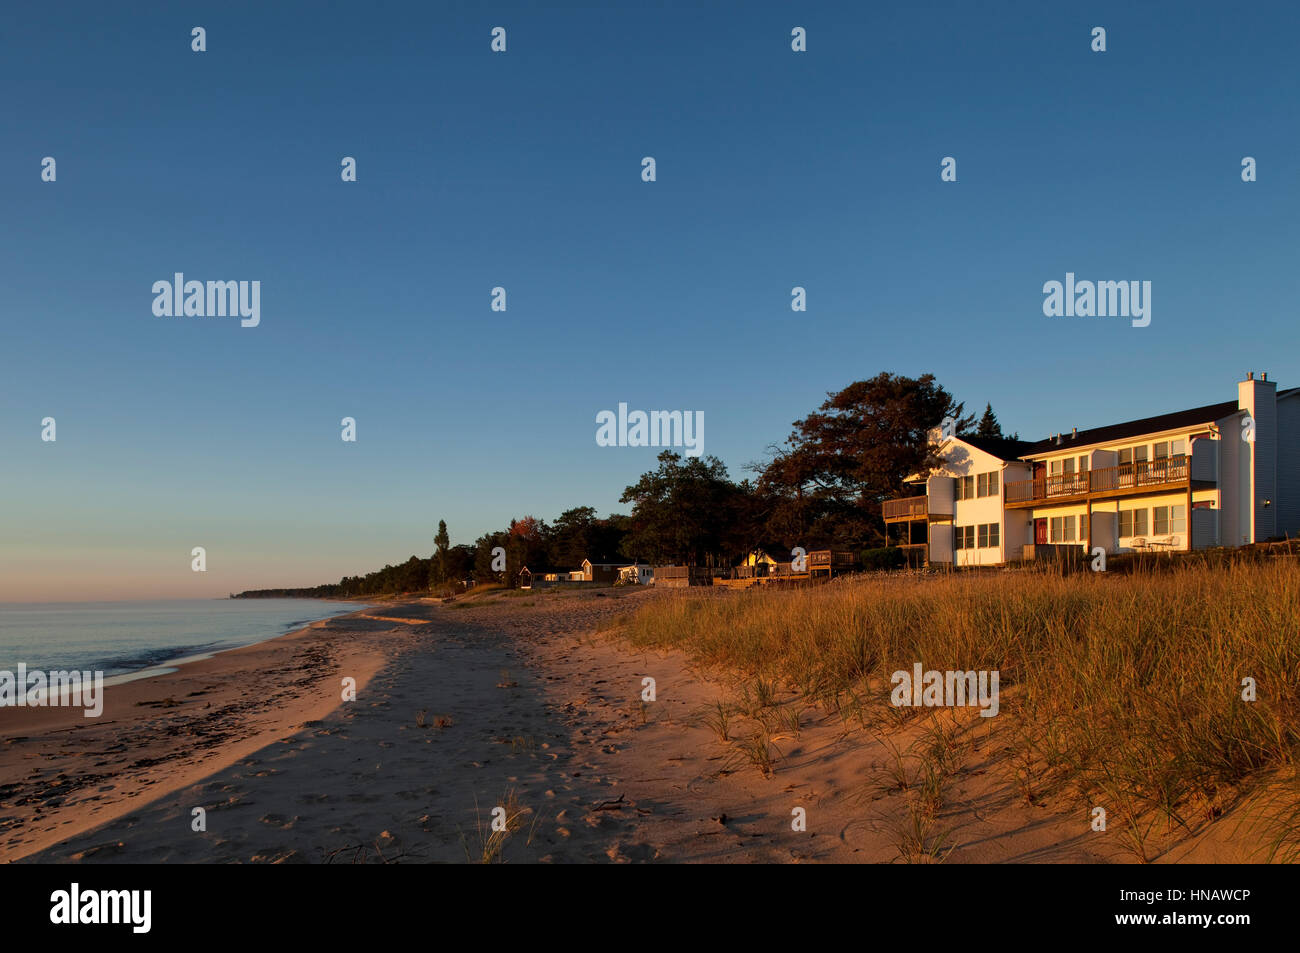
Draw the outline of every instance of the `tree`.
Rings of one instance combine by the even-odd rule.
[[[1000,438],[1004,436],[998,420],[991,407],[991,403],[986,403],[986,409],[979,422],[974,435],[979,437]]]
[[[996,416],[993,412],[990,403],[986,403],[986,409],[977,426],[974,436],[1019,440],[1018,432],[1014,433],[1008,439],[1004,433]]]
[[[854,382],[838,392],[830,392],[818,410],[794,423],[794,432],[763,470],[758,489],[771,511],[770,519],[786,533],[795,533],[799,545],[856,547],[879,544],[884,540],[881,502],[900,495],[906,477],[925,474],[941,464],[929,434],[951,416],[957,433],[967,432],[974,421],[930,373],[915,379],[884,372],[868,380]]]
[[[486,582],[490,580],[508,583],[505,569],[495,569],[493,565],[494,561],[493,550],[499,547],[505,549],[508,542],[508,534],[504,532],[484,534],[475,542],[473,568],[476,582]]]
[[[686,460],[672,450],[665,450],[658,455],[659,469],[643,474],[637,483],[625,489],[620,501],[633,503],[629,530],[622,545],[637,557],[657,562],[682,562],[693,565],[711,565],[728,552],[730,519],[736,510],[738,497],[742,492],[729,478],[722,462],[715,457],[693,457]]]
[[[435,549],[430,568],[429,579],[429,588],[447,581],[449,568],[448,557],[450,546],[450,540],[445,521],[440,519],[438,531],[435,537]]]
[[[586,558],[597,559],[597,555],[591,551],[592,536],[596,517],[596,510],[588,505],[565,510],[556,520],[552,527],[552,537],[549,548],[549,561],[553,567],[576,567]]]

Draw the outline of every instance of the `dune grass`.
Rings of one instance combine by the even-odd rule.
[[[990,574],[874,576],[801,591],[748,590],[723,594],[682,592],[642,607],[628,618],[623,632],[637,648],[683,648],[700,663],[733,671],[762,688],[744,696],[744,707],[761,708],[780,683],[863,727],[916,717],[925,710],[894,709],[889,700],[891,674],[920,662],[926,670],[998,670],[1002,695],[996,730],[1018,770],[1025,801],[1068,792],[1109,805],[1112,826],[1123,824],[1135,855],[1146,861],[1153,817],[1165,832],[1189,831],[1221,815],[1255,779],[1296,770],[1300,732],[1300,568],[1286,559],[1196,564],[1123,575],[1024,571]],[[1281,810],[1274,854],[1296,856],[1300,810]],[[1257,700],[1243,700],[1243,679],[1254,679]],[[936,753],[950,742],[935,738]]]

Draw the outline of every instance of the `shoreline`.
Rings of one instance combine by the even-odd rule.
[[[335,599],[311,599],[313,601],[343,604],[358,604],[357,609],[313,619],[299,620],[292,623],[280,623],[286,626],[283,631],[231,645],[213,643],[139,650],[150,660],[139,666],[109,673],[112,667],[102,660],[95,663],[59,664],[38,664],[24,663],[28,672],[64,670],[82,672],[102,672],[104,688],[171,673],[181,666],[209,659],[221,654],[260,644],[295,633],[319,621],[351,615],[373,605],[372,601],[339,598]],[[0,611],[7,606],[15,607],[56,606],[90,606],[110,603],[94,601],[81,603],[0,603]],[[226,597],[210,600],[155,600],[162,603],[221,602],[233,601]],[[0,706],[0,718],[8,708],[26,708],[26,705]],[[133,604],[136,600],[125,600],[119,604]]]
[[[12,861],[115,819],[130,810],[146,790],[168,791],[224,767],[309,720],[325,716],[341,702],[334,671],[344,672],[364,687],[385,658],[367,640],[341,640],[337,635],[362,634],[377,627],[362,618],[366,608],[331,616],[259,641],[208,653],[145,678],[136,673],[110,686],[106,678],[101,717],[88,719],[80,707],[0,707],[3,743],[0,747],[0,862]]]

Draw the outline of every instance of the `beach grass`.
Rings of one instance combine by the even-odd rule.
[[[1190,563],[1123,574],[1020,571],[850,578],[806,591],[681,592],[645,605],[626,619],[622,632],[638,649],[684,649],[700,665],[725,669],[740,678],[741,708],[753,716],[773,702],[779,683],[863,728],[898,727],[927,712],[891,705],[891,674],[919,663],[927,670],[1000,672],[999,716],[982,720],[969,710],[968,731],[994,730],[1014,763],[1026,803],[1066,793],[1108,806],[1112,829],[1122,829],[1136,858],[1149,860],[1151,828],[1187,832],[1221,815],[1259,780],[1275,781],[1296,768],[1300,733],[1300,567],[1285,559]],[[928,757],[948,772],[960,739],[952,727],[934,727],[928,740]],[[1300,811],[1279,809],[1274,855],[1295,855]],[[761,735],[744,744],[750,760],[766,774],[772,768]],[[923,838],[919,820],[910,842],[914,854]]]

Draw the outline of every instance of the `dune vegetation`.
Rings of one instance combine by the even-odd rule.
[[[1192,561],[1125,574],[1026,570],[989,573],[872,575],[805,590],[682,591],[649,603],[624,620],[623,633],[637,647],[685,649],[700,665],[728,669],[753,685],[776,681],[810,701],[865,727],[907,722],[923,713],[890,704],[891,674],[920,662],[926,670],[998,671],[1002,697],[997,718],[969,718],[971,731],[996,731],[1027,802],[1062,794],[1116,805],[1139,857],[1149,860],[1146,841],[1153,824],[1190,834],[1251,795],[1266,810],[1274,859],[1295,859],[1300,841],[1300,799],[1295,774],[1300,735],[1300,567],[1289,560],[1227,560],[1214,564]]]

